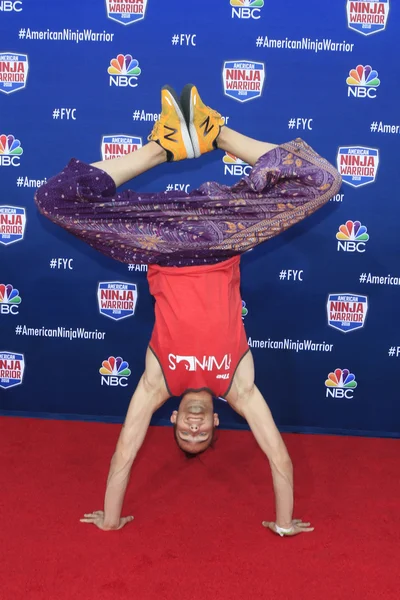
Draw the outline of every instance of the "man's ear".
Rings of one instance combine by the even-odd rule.
[[[219,424],[219,417],[217,413],[214,413],[214,425],[216,428]]]
[[[173,424],[176,424],[177,420],[177,417],[178,413],[175,409],[175,411],[173,411],[170,418],[170,422]]]

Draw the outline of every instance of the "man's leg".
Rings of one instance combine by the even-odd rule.
[[[121,185],[150,169],[167,161],[167,153],[160,145],[154,142],[150,142],[137,151],[129,154],[116,160],[106,160],[93,163],[90,165],[100,169],[109,174],[115,182],[116,187]],[[277,145],[252,139],[225,126],[223,126],[217,140],[218,148],[234,155],[250,165],[254,165],[258,158],[267,152],[277,147]]]
[[[92,203],[97,203],[101,199],[114,200],[121,199],[122,194],[115,196],[115,189],[135,177],[167,161],[176,161],[194,157],[194,155],[189,133],[176,94],[172,88],[164,86],[161,91],[161,117],[155,124],[148,138],[149,143],[138,150],[115,160],[109,160],[97,161],[88,165],[81,161],[71,160],[61,173],[53,177],[35,193],[35,199],[40,211],[52,220],[59,219],[65,208],[67,215],[73,201]],[[85,217],[75,211],[74,217]],[[130,194],[137,199],[135,193]]]
[[[170,86],[164,86],[161,91],[161,117],[156,123],[149,137],[150,143],[137,151],[116,161],[101,161],[91,164],[110,175],[114,181],[117,187],[146,171],[168,160],[176,161],[194,157],[194,152],[188,128],[176,93]]]
[[[205,145],[197,144],[197,151],[214,148],[217,137],[219,147],[253,165],[262,157],[249,176],[238,182],[231,189],[213,182],[207,182],[189,195],[181,192],[136,193],[130,190],[116,191],[118,186],[148,169],[167,160],[181,160],[193,156],[188,130],[174,94],[163,88],[163,108],[161,118],[155,125],[148,139],[159,144],[148,144],[142,149],[117,161],[95,162],[92,166],[73,159],[60,174],[52,178],[35,193],[35,201],[41,213],[102,253],[124,263],[155,263],[172,266],[184,266],[224,260],[258,245],[308,216],[328,201],[340,188],[340,177],[336,169],[303,143],[290,143],[280,146],[251,139],[225,127],[219,114],[202,104],[191,86],[189,113],[191,117],[190,131],[195,130],[197,141],[206,135],[211,137]]]
[[[233,130],[225,126],[223,126],[217,139],[217,144],[220,149],[230,153],[247,163],[253,166],[260,156],[277,147],[277,145],[252,139]]]
[[[116,160],[106,160],[93,163],[91,165],[107,173],[115,181],[116,188],[133,178],[167,161],[167,153],[160,145],[155,142],[151,141],[140,149]]]

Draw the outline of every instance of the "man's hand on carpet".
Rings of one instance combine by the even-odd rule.
[[[103,531],[118,530],[125,526],[125,525],[130,522],[135,518],[132,516],[124,517],[120,518],[119,524],[115,526],[109,526],[105,525],[104,520],[104,511],[94,511],[94,512],[83,515],[86,518],[80,519],[80,522],[93,524]]]
[[[300,519],[294,519],[292,522],[292,527],[290,532],[284,533],[284,537],[292,536],[297,535],[301,533],[314,531],[314,527],[310,527],[310,523],[304,522]],[[275,522],[271,522],[263,521],[262,524],[264,527],[268,528],[273,532],[278,535],[279,535]]]

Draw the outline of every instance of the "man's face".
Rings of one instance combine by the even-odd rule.
[[[194,394],[189,393],[182,398],[178,411],[174,411],[171,417],[171,421],[176,427],[176,437],[179,447],[186,452],[194,454],[204,451],[209,446],[213,439],[214,429],[219,423],[218,415],[213,412],[213,403],[211,397],[202,396],[199,398]]]

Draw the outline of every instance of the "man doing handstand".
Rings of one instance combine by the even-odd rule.
[[[177,443],[188,454],[198,454],[209,447],[219,420],[213,408],[213,397],[223,397],[235,411],[245,419],[271,467],[276,503],[275,521],[262,523],[278,535],[293,535],[314,530],[308,523],[293,519],[293,471],[290,457],[268,407],[254,380],[254,365],[241,317],[240,276],[240,255],[312,214],[338,192],[342,180],[337,170],[300,139],[279,146],[251,139],[225,127],[221,115],[203,103],[195,86],[188,84],[179,98],[169,85],[162,88],[162,113],[145,146],[119,159],[88,164],[72,159],[65,169],[38,190],[35,199],[40,212],[101,252],[124,263],[147,263],[150,291],[155,299],[155,324],[146,355],[144,372],[132,397],[111,464],[106,489],[104,510],[86,514],[82,520],[105,530],[120,529],[134,517],[121,517],[122,505],[132,465],[143,442],[153,414],[172,396],[182,396],[179,407],[171,416]],[[190,194],[117,192],[117,187],[162,162],[197,157],[218,147],[254,167],[250,174],[231,187],[208,181]]]

